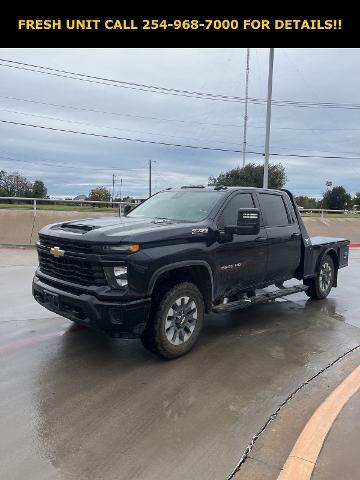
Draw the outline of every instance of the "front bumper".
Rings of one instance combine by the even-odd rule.
[[[128,301],[104,301],[100,300],[93,295],[85,293],[71,293],[43,282],[39,277],[34,276],[33,283],[33,296],[38,303],[53,312],[71,320],[107,334],[113,337],[131,338],[135,338],[141,335],[148,320],[150,309],[151,299],[147,298]]]

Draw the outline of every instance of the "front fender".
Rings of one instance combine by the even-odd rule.
[[[206,268],[209,274],[210,279],[211,283],[211,295],[212,301],[214,298],[214,280],[212,270],[209,264],[204,260],[193,260],[189,261],[185,260],[186,261],[181,261],[177,262],[167,265],[161,267],[154,272],[149,282],[147,294],[151,297],[156,282],[160,277],[160,276],[166,272],[180,268],[195,266],[202,266]]]

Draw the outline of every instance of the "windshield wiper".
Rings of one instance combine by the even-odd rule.
[[[175,220],[171,219],[170,219],[166,217],[154,217],[154,220],[166,221],[171,222]]]

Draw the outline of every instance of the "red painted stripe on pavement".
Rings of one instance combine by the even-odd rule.
[[[50,338],[55,338],[53,337],[61,336],[67,333],[71,333],[85,329],[86,328],[79,325],[75,326],[71,326],[70,328],[55,332],[47,334],[37,336],[33,338],[30,338],[11,343],[6,345],[0,346],[0,353],[7,353],[15,351],[21,348],[28,347],[44,341]]]
[[[60,331],[49,334],[43,335],[28,339],[20,340],[21,341],[11,343],[6,345],[0,346],[0,353],[7,353],[12,352],[24,347],[31,346],[53,337],[60,336],[64,334],[65,330]]]

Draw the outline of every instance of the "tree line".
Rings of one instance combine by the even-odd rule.
[[[324,192],[323,197],[320,199],[315,198],[306,196],[300,196],[296,197],[297,204],[305,209],[318,209],[341,210],[360,210],[360,191],[353,197],[346,190],[343,186],[336,186],[331,188]]]
[[[346,190],[343,186],[335,186],[332,188],[327,188],[321,199],[302,195],[296,197],[297,204],[305,209],[322,209],[345,210],[355,209],[360,210],[360,191],[353,198]],[[43,181],[39,180],[31,181],[18,172],[7,172],[0,169],[0,197],[48,198],[48,191]],[[263,183],[263,176],[264,166],[250,163],[244,167],[231,169],[221,173],[217,177],[213,176],[209,177],[208,186],[244,186],[261,188]],[[287,180],[285,168],[282,164],[269,164],[269,188],[274,189],[279,189],[284,188]],[[102,185],[91,190],[86,198],[87,200],[94,201],[111,202],[111,191]],[[129,201],[134,200],[130,197],[124,198],[114,198],[113,201]]]
[[[346,190],[343,186],[335,186],[332,188],[328,188],[320,199],[306,196],[303,195],[296,197],[297,204],[305,209],[328,209],[339,210],[360,209],[360,191],[353,197]],[[264,169],[263,165],[258,165],[251,163],[242,168],[238,167],[221,173],[218,177],[209,177],[208,184],[212,186],[244,186],[261,188],[263,185],[263,175]],[[284,188],[287,178],[285,168],[282,164],[269,164],[269,189],[279,189]]]
[[[43,181],[39,180],[36,180],[33,182],[17,172],[7,172],[3,170],[0,170],[0,197],[15,197],[38,198],[47,198],[47,189]]]
[[[110,190],[103,186],[99,186],[91,190],[90,191],[86,199],[90,201],[112,202],[110,201],[118,202],[122,201],[123,202],[130,202],[134,200],[133,197],[127,196],[122,198],[115,196],[113,199]]]

